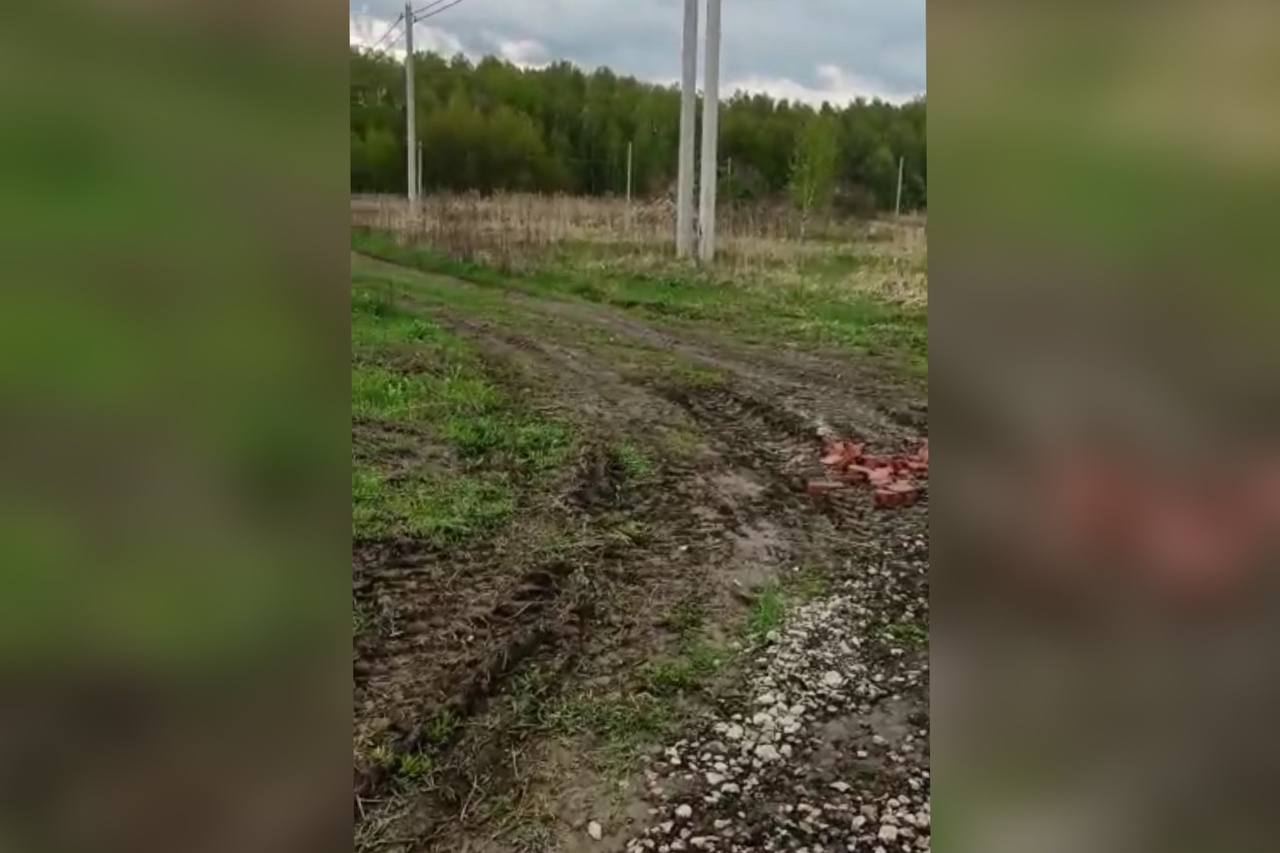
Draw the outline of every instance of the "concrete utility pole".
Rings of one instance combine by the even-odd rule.
[[[901,156],[900,160],[898,176],[896,201],[895,204],[895,216],[900,218],[901,212],[901,204],[903,183],[905,156]]]
[[[683,39],[682,74],[682,90],[677,201],[677,255],[683,258],[692,256],[694,247],[694,223],[693,208],[695,161],[697,45],[698,35],[698,21],[697,0],[685,0]]]
[[[423,184],[424,160],[424,154],[423,143],[419,140],[416,144],[417,151],[416,170],[416,181],[415,185],[417,189],[418,197],[422,198]]]
[[[406,85],[407,171],[407,195],[410,202],[416,201],[418,196],[416,126],[416,103],[414,73],[414,12],[411,4],[405,4],[406,56],[405,65]]]
[[[715,255],[717,186],[718,182],[718,127],[721,26],[721,0],[707,0],[706,62],[701,165],[700,244],[700,257],[703,263],[713,262]]]
[[[626,173],[626,226],[630,231],[632,215],[632,188],[633,166],[633,142],[629,140],[627,150]]]

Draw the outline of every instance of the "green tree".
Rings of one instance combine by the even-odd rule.
[[[524,69],[493,57],[476,62],[421,52],[415,61],[417,125],[425,154],[425,189],[490,192],[516,189],[540,192],[619,193],[624,188],[627,144],[634,144],[633,184],[639,196],[673,193],[676,174],[680,103],[678,88],[647,83],[603,69],[587,74],[567,61],[539,69]],[[904,209],[923,209],[927,202],[926,103],[924,98],[899,106],[879,101],[856,101],[841,108],[825,105],[821,110],[760,94],[737,94],[727,99],[721,116],[721,156],[732,163],[732,181],[725,184],[725,199],[791,198],[807,217],[825,208],[836,187],[845,213],[860,215],[893,207],[898,156],[905,156]],[[403,193],[406,171],[403,64],[387,55],[352,48],[350,55],[351,192]]]
[[[801,237],[805,236],[810,218],[814,213],[828,208],[834,191],[838,150],[835,122],[829,115],[818,115],[809,119],[801,129],[792,162],[790,188],[791,201],[801,214]]]

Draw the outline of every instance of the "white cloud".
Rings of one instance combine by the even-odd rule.
[[[349,44],[364,47],[378,45],[390,55],[401,58],[405,55],[404,26],[398,24],[395,34],[383,40],[396,19],[382,19],[363,13],[350,13],[349,18]],[[428,51],[447,56],[465,51],[463,42],[456,35],[442,28],[420,23],[414,29],[415,49],[421,51]]]
[[[545,67],[549,61],[549,52],[544,44],[537,40],[529,38],[519,39],[508,39],[491,32],[485,32],[484,37],[496,50],[497,54],[503,59],[521,68],[536,68]]]
[[[393,20],[386,20],[372,16],[366,13],[351,13],[349,17],[349,44],[364,47],[371,47],[386,35],[391,27]]]
[[[925,91],[925,0],[731,0],[725,7],[722,80],[753,91],[766,91],[811,103],[877,96],[899,103]],[[607,65],[619,74],[666,83],[679,74],[682,0],[467,0],[419,27],[419,42],[452,55],[460,50],[474,60],[493,53],[521,65],[537,66],[560,58],[588,70]],[[350,4],[353,43],[370,44],[403,9],[403,0],[359,0]],[[382,26],[363,32],[360,20],[378,19]],[[425,24],[444,26],[428,39]]]
[[[415,47],[419,50],[433,52],[447,57],[466,52],[463,42],[453,33],[442,28],[419,24],[415,30]]]
[[[817,106],[828,101],[834,106],[842,106],[860,97],[869,100],[874,98],[899,104],[911,100],[918,92],[889,92],[885,87],[859,77],[831,64],[823,64],[816,67],[815,74],[818,85],[807,85],[786,77],[772,77],[752,75],[730,81],[725,88],[725,95],[738,91],[763,92],[775,97]]]

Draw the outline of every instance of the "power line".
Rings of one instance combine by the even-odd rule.
[[[417,9],[414,13],[415,19],[434,8],[437,7],[446,2],[446,0],[434,0],[421,8]]]
[[[395,32],[399,25],[404,19],[404,15],[402,12],[398,17],[388,28],[383,35],[370,49],[374,51],[379,50],[380,46]]]
[[[451,8],[460,4],[464,0],[453,0],[448,3],[424,14],[415,13],[415,23],[428,19],[444,12]],[[424,8],[423,12],[431,8],[432,4]]]

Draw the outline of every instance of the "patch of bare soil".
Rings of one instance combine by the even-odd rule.
[[[378,762],[356,762],[357,847],[409,851],[618,850],[660,812],[639,783],[601,775],[598,738],[589,731],[554,737],[530,718],[530,704],[542,707],[582,690],[608,697],[633,696],[643,666],[679,641],[673,612],[696,610],[713,637],[740,620],[761,589],[803,566],[837,582],[860,578],[887,559],[878,543],[927,536],[927,500],[905,511],[875,509],[869,494],[852,491],[816,500],[803,492],[806,479],[820,475],[823,440],[832,435],[854,436],[885,452],[899,451],[922,438],[928,414],[917,389],[831,356],[771,351],[698,332],[651,324],[606,307],[520,297],[520,320],[501,324],[451,307],[432,314],[475,344],[512,384],[576,426],[584,438],[582,454],[546,492],[525,498],[518,522],[492,538],[445,550],[410,541],[361,542],[353,557],[354,599],[368,626],[355,640],[356,744],[388,744],[396,753],[430,752],[434,767],[411,784]],[[843,743],[880,724],[854,706],[828,722],[829,746],[814,746],[818,764],[839,760]],[[895,718],[927,713],[927,688],[870,711]],[[731,673],[708,687],[700,703],[731,701],[736,689]],[[617,452],[626,443],[644,449],[653,469],[639,472]],[[395,454],[403,436],[357,435]],[[598,842],[585,831],[607,814],[611,832]],[[712,382],[671,367],[713,370]],[[437,287],[473,287],[430,277]]]

